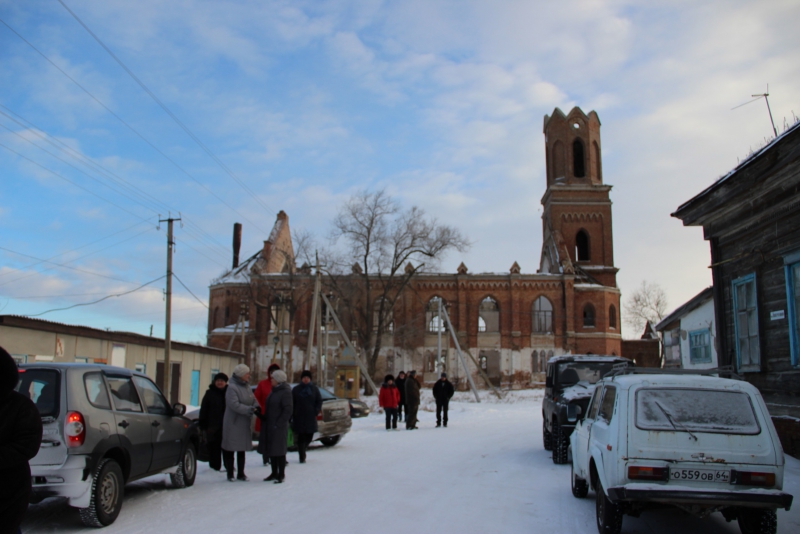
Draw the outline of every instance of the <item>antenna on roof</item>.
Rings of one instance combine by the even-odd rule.
[[[731,109],[733,110],[753,102],[763,97],[765,100],[768,110],[774,134],[777,139],[777,135],[778,136],[768,99],[769,93],[769,87],[767,83],[767,89],[765,93],[761,94],[756,94],[750,95],[754,98],[749,101],[737,106]]]

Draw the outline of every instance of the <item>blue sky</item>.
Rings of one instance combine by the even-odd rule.
[[[127,291],[163,275],[165,268],[165,230],[157,227],[158,214],[181,212],[185,225],[176,229],[175,273],[204,302],[209,282],[229,266],[232,224],[244,223],[244,256],[259,249],[281,208],[289,214],[291,225],[324,236],[341,201],[363,188],[386,188],[405,206],[417,205],[465,232],[475,244],[468,254],[448,256],[441,269],[451,272],[463,260],[472,272],[505,272],[517,260],[525,273],[537,270],[541,243],[541,197],[545,190],[542,118],[554,108],[596,110],[602,122],[604,180],[613,185],[615,252],[623,298],[643,280],[660,283],[674,308],[711,283],[708,246],[698,228],[686,228],[668,215],[773,135],[763,100],[731,111],[770,84],[770,102],[779,132],[800,110],[800,5],[795,1],[415,1],[136,1],[64,1],[258,198],[253,198],[187,136],[55,0],[18,2],[0,0],[0,18],[167,156],[159,154],[2,24],[0,33],[0,153],[0,314],[35,314]],[[142,290],[95,305],[45,314],[42,318],[99,327],[163,335],[163,279]],[[204,342],[207,310],[176,282],[174,339]],[[66,265],[44,264],[22,254]]]

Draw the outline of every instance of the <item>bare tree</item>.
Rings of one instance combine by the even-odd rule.
[[[333,222],[332,240],[335,245],[341,243],[345,246],[339,255],[327,257],[329,275],[326,282],[339,297],[341,304],[346,310],[360,346],[367,357],[367,367],[371,377],[375,374],[383,336],[393,330],[393,310],[398,299],[415,275],[425,268],[425,263],[435,264],[448,252],[454,249],[463,252],[469,248],[470,242],[454,227],[441,224],[416,206],[403,210],[384,189],[374,192],[364,191],[355,195],[344,204]]]
[[[625,324],[631,327],[634,332],[640,333],[644,331],[645,324],[649,321],[655,323],[661,321],[664,317],[668,306],[666,294],[663,290],[657,283],[653,283],[643,280],[638,288],[632,293],[628,297],[624,304],[625,318]]]

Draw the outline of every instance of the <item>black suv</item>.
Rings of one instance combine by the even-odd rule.
[[[161,391],[146,375],[123,368],[96,364],[72,364],[55,363],[20,365],[20,380],[17,390],[31,399],[39,409],[43,425],[43,439],[38,455],[30,461],[35,502],[46,497],[59,496],[68,498],[70,505],[79,509],[82,521],[87,525],[101,527],[113,523],[120,512],[126,483],[158,473],[169,473],[174,487],[193,486],[196,473],[197,428],[183,416],[187,407],[181,404],[169,405]]]
[[[542,404],[543,426],[543,440],[545,450],[553,451],[552,457],[554,464],[566,464],[568,459],[569,438],[581,413],[585,413],[597,382],[617,365],[633,366],[633,362],[625,358],[614,356],[588,355],[566,355],[551,358],[547,364],[545,397]]]

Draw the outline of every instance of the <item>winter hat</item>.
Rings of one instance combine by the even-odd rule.
[[[225,373],[219,372],[214,377],[213,381],[221,380],[225,380],[223,381],[227,382],[229,381],[229,378]]]
[[[309,379],[313,379],[312,374],[310,370],[304,370],[301,374],[301,381],[303,377],[308,377]]]
[[[405,375],[405,372],[402,370],[398,372],[398,377],[400,377],[400,375]]]
[[[416,370],[412,370],[409,372],[409,376],[413,377],[416,376]]]
[[[440,376],[442,378],[447,378],[447,374],[444,372],[442,372]]]
[[[384,379],[384,382],[388,383],[390,381],[394,381],[394,376],[391,374],[387,374]]]
[[[267,373],[268,377],[271,377],[272,373],[276,370],[280,370],[280,366],[276,363],[272,363],[268,368]]]
[[[4,397],[15,389],[19,379],[19,375],[17,365],[11,355],[0,346],[0,398]]]
[[[278,369],[273,372],[271,378],[273,379],[279,384],[283,383],[287,381],[287,376],[285,372],[281,370]]]
[[[249,373],[250,372],[250,368],[245,364],[239,364],[234,368],[233,372],[233,376],[240,378]]]

